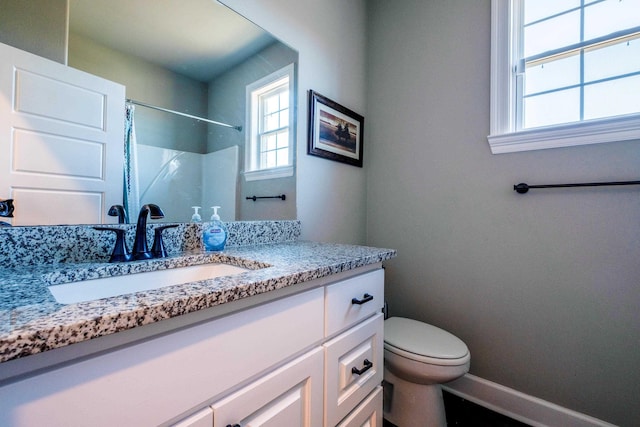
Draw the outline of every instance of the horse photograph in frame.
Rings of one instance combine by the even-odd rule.
[[[360,167],[363,167],[363,135],[364,117],[345,107],[310,89],[309,94],[309,121],[308,154]]]

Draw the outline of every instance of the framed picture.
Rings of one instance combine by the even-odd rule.
[[[363,133],[364,117],[311,90],[309,94],[309,121],[308,154],[360,167],[363,167]]]

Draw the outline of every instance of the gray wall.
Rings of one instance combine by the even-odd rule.
[[[67,15],[67,0],[31,0],[27,1],[5,0],[0,0],[0,42],[4,43],[61,63],[66,63]]]
[[[208,91],[207,84],[187,77],[128,54],[114,50],[77,34],[71,33],[69,39],[68,65],[126,86],[126,96],[131,99],[154,105],[203,117],[208,117]],[[137,142],[141,144],[203,154],[207,152],[207,124],[192,119],[137,106],[135,112]]]
[[[637,187],[590,189],[537,190],[520,196],[511,189],[515,183],[552,183],[638,179],[640,168],[640,141],[497,155],[491,155],[486,138],[489,131],[490,1],[442,0],[389,2],[385,0],[369,0],[367,152],[367,244],[397,248],[399,257],[387,265],[387,295],[392,314],[417,318],[452,331],[467,343],[472,354],[471,373],[520,391],[622,426],[640,426],[640,350],[640,191]]]
[[[258,2],[249,2],[242,0],[222,0],[222,2],[262,27],[299,52],[298,79],[297,161],[296,165],[297,205],[297,218],[302,221],[302,239],[352,243],[365,243],[366,237],[366,174],[365,169],[306,155],[307,137],[308,91],[312,89],[365,116],[366,34],[366,0],[262,0]],[[365,141],[364,156],[367,164],[367,149]],[[367,133],[365,120],[365,139]]]
[[[280,42],[275,42],[247,60],[218,76],[209,83],[209,115],[219,121],[234,124],[245,124],[242,132],[227,128],[211,125],[208,137],[209,151],[215,151],[237,144],[240,148],[240,170],[244,172],[246,133],[246,86],[298,60],[298,53]],[[296,219],[296,176],[273,179],[253,181],[246,181],[242,172],[239,177],[236,208],[240,220],[273,220]],[[277,199],[257,201],[246,200],[246,196],[272,196],[284,193],[288,198],[284,201]]]

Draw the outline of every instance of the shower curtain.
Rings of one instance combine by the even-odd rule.
[[[135,131],[134,116],[134,106],[128,103],[126,106],[125,126],[124,161],[124,175],[123,204],[124,208],[127,213],[130,222],[135,222],[138,214],[140,201],[139,188],[137,154],[137,147]]]

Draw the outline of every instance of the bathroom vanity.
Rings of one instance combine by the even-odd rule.
[[[294,241],[276,243],[231,247],[222,252],[213,254],[191,251],[160,260],[115,264],[101,263],[39,266],[28,273],[16,268],[2,270],[2,326],[0,341],[0,426],[57,425],[123,425],[234,426],[238,425],[341,426],[382,425],[383,315],[384,276],[382,262],[395,256],[394,250]],[[46,287],[52,283],[140,271],[160,270],[213,262],[235,265],[248,269],[238,274],[66,305],[57,303]],[[22,294],[22,303],[7,301]]]

